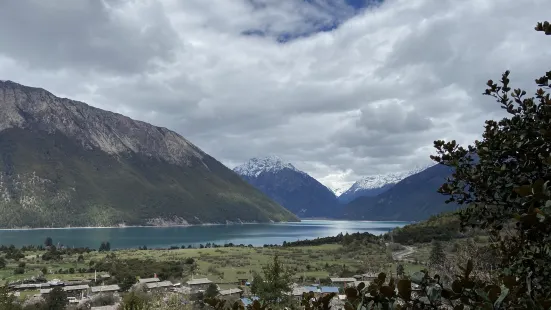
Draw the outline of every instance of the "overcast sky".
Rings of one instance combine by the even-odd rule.
[[[533,90],[532,80],[551,68],[551,38],[533,30],[536,22],[551,18],[551,0],[390,0],[382,2],[370,0],[162,0],[6,0],[0,2],[0,78],[47,89],[57,95],[74,99],[174,130],[231,168],[253,157],[276,155],[302,169],[331,188],[345,186],[366,175],[401,171],[429,163],[433,140],[444,138],[469,143],[480,137],[485,119],[502,117],[499,105],[482,94],[487,79],[498,80],[504,70],[511,69],[513,83]]]

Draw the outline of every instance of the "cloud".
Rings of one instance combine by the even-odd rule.
[[[480,137],[485,119],[503,117],[503,112],[492,99],[481,95],[487,79],[497,80],[505,69],[511,69],[513,85],[533,90],[532,80],[550,68],[540,68],[548,60],[551,40],[533,30],[535,23],[546,19],[551,3],[546,0],[507,1],[491,0],[405,0],[371,1],[317,0],[299,1],[249,0],[223,1],[213,5],[207,1],[149,0],[63,0],[55,1],[19,0],[0,2],[0,78],[45,88],[55,93],[175,130],[230,167],[255,156],[278,155],[331,187],[341,187],[369,174],[401,171],[428,163],[433,141],[442,138],[468,143]]]

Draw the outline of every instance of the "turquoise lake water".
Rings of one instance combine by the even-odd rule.
[[[112,249],[135,248],[145,245],[149,248],[167,248],[171,246],[194,245],[209,243],[223,244],[229,243],[259,246],[266,244],[281,244],[285,241],[292,241],[332,236],[342,233],[368,232],[378,235],[385,233],[394,228],[405,226],[409,222],[359,221],[304,220],[298,223],[242,224],[180,227],[137,227],[115,228],[77,228],[55,229],[13,230],[0,230],[0,244],[20,246],[25,245],[42,245],[46,237],[51,237],[55,244],[62,244],[66,246],[98,248],[102,241],[109,241]]]

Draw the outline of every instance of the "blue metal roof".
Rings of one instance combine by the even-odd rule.
[[[304,286],[303,289],[308,292],[318,292],[318,287],[314,286]]]
[[[324,293],[339,293],[339,289],[338,287],[334,287],[322,286],[321,288],[321,292]]]

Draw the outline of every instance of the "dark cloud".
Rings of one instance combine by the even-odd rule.
[[[547,69],[539,66],[548,62],[551,40],[532,30],[536,22],[546,19],[551,7],[549,0],[506,1],[450,0],[389,0],[376,7],[362,11],[343,0],[283,1],[245,1],[223,1],[214,6],[202,0],[120,0],[44,1],[19,0],[0,3],[0,79],[11,79],[24,84],[43,87],[58,95],[76,99],[177,131],[230,167],[255,156],[278,155],[332,187],[341,187],[369,174],[401,171],[428,163],[434,140],[443,138],[468,143],[480,137],[485,119],[503,117],[503,112],[492,99],[481,95],[487,79],[497,80],[505,69],[511,69],[513,84],[531,89],[533,79]],[[273,38],[282,33],[310,34],[281,45]],[[326,23],[331,24],[336,20],[341,25],[331,32],[310,33]],[[247,36],[242,33],[250,29],[264,31],[264,36]]]

